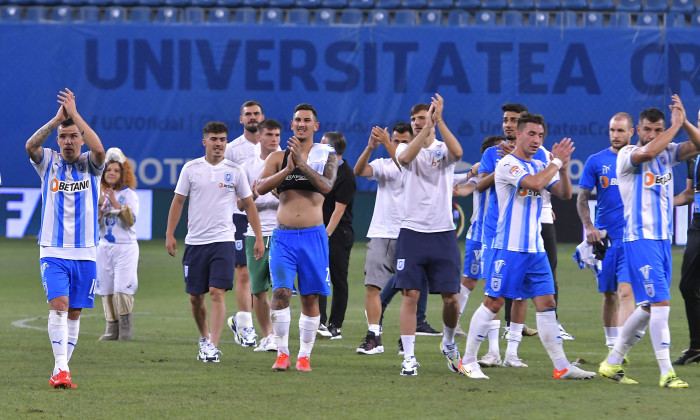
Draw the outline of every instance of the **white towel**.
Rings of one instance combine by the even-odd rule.
[[[575,254],[573,256],[574,261],[578,263],[580,269],[589,268],[594,274],[598,275],[602,269],[602,261],[596,259],[593,250],[593,246],[585,240],[577,246]]]

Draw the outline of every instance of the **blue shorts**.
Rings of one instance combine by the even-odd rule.
[[[611,239],[611,245],[607,251],[604,259],[602,262],[602,268],[600,272],[597,276],[598,286],[599,293],[610,292],[616,292],[618,287],[618,283],[630,283],[629,272],[627,267],[627,263],[621,239]]]
[[[463,277],[470,278],[476,280],[482,278],[482,267],[481,263],[482,247],[482,243],[470,239],[466,239],[465,244],[465,252],[463,268]]]
[[[461,281],[460,270],[460,263],[461,257],[456,237],[455,231],[424,233],[402,228],[397,239],[395,254],[397,271],[396,272],[395,288],[401,289],[420,290],[425,277],[427,277],[430,293],[459,293]]]
[[[492,245],[494,237],[492,236],[488,236],[484,234],[482,239],[481,258],[481,273],[480,271],[481,278],[486,278],[485,273],[487,265],[488,266],[492,263],[494,249],[493,251]]]
[[[671,249],[670,240],[650,240],[642,239],[623,243],[624,252],[626,257],[630,281],[638,305],[646,305],[671,299],[670,290],[672,271]]]
[[[485,294],[493,298],[504,297],[519,300],[529,299],[534,297],[554,294],[554,281],[546,252],[532,253],[511,251],[499,249],[493,249],[493,262],[485,267]]]
[[[331,294],[330,285],[328,235],[324,225],[302,229],[287,230],[283,229],[274,229],[271,240],[269,263],[272,280],[273,291],[279,288],[287,288],[293,290],[295,278],[298,273],[298,290],[301,295],[321,294],[327,296]]]
[[[94,300],[96,279],[97,275],[96,262],[88,260],[70,260],[50,257],[40,258],[40,269],[42,282],[48,301],[61,296],[69,296],[69,308],[93,308]]]
[[[235,226],[235,266],[247,266],[247,260],[245,242],[245,234],[248,228],[248,220],[246,214],[233,214],[233,222]]]
[[[185,251],[183,257],[184,278],[186,287],[186,293],[193,295],[201,295],[207,293],[210,287],[227,290],[233,289],[234,271],[234,242],[227,241],[201,245],[186,245]]]

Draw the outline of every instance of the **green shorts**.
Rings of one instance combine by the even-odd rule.
[[[262,258],[258,260],[255,260],[254,255],[255,236],[245,236],[245,248],[247,260],[248,270],[250,281],[251,294],[256,294],[267,291],[271,286],[271,279],[269,267],[269,250],[270,236],[263,237],[263,241],[265,245],[264,254]]]

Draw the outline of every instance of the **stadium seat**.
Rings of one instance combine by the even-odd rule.
[[[138,0],[111,0],[111,5],[115,5],[119,6],[130,7],[135,6],[139,4]],[[65,0],[61,2],[63,3],[61,4],[66,4]],[[77,0],[69,0],[72,1],[79,1]]]
[[[295,7],[308,8],[317,8],[321,7],[322,3],[321,0],[295,0]]]
[[[284,15],[283,12],[280,8],[266,8],[261,11],[261,15],[262,23],[271,24],[282,24]]]
[[[165,6],[174,7],[183,7],[188,6],[191,4],[191,0],[164,0],[164,4]]]
[[[560,11],[555,14],[555,26],[573,27],[577,27],[577,16],[576,12],[570,11]]]
[[[454,0],[428,0],[428,8],[433,9],[439,9],[443,10],[446,9],[450,9],[454,7]]]
[[[415,25],[417,20],[416,17],[416,12],[413,10],[399,10],[395,12],[393,24],[396,25]]]
[[[631,27],[631,13],[614,13],[610,15],[610,22],[609,27]]]
[[[57,6],[52,9],[50,15],[50,19],[51,21],[64,23],[73,21],[74,11],[73,7],[67,6]]]
[[[210,10],[207,17],[207,22],[217,24],[226,23],[230,23],[230,12],[227,8],[221,7]]]
[[[646,0],[642,9],[645,12],[665,12],[669,9],[668,0]]]
[[[0,8],[0,21],[5,22],[21,22],[22,18],[22,10],[20,6],[12,5],[5,5]]]
[[[399,8],[400,4],[400,0],[376,0],[376,8],[381,9],[395,9]]]
[[[331,9],[321,9],[315,12],[312,20],[312,24],[317,25],[329,25],[335,23],[336,11]]]
[[[678,12],[685,13],[689,14],[695,12],[695,5],[693,0],[673,0],[670,9],[673,12]]]
[[[215,0],[191,0],[191,6],[196,7],[201,7],[206,8],[213,7],[217,4]]]
[[[268,7],[285,8],[289,8],[289,9],[293,8],[295,4],[293,0],[269,0],[268,5],[270,6]]]
[[[503,15],[503,25],[510,27],[518,27],[523,26],[523,14],[518,11],[504,11],[502,17]]]
[[[268,6],[268,1],[266,0],[242,0],[242,5],[245,7],[249,7],[260,8]],[[180,0],[178,1],[182,1],[184,0]],[[183,1],[187,1],[189,0],[185,0]]]
[[[641,0],[620,0],[616,8],[617,12],[637,12],[641,10],[642,3]]]
[[[234,8],[239,7],[241,6],[242,0],[216,0],[216,7]]]
[[[159,7],[156,11],[156,17],[154,22],[159,23],[180,23],[180,10],[173,7]]]
[[[113,5],[111,0],[87,0],[85,4],[101,7],[107,7]]]
[[[136,23],[152,23],[152,10],[150,7],[142,6],[138,6],[130,9],[129,12],[129,22]]]
[[[363,22],[363,14],[361,10],[357,9],[347,8],[349,9],[342,10],[340,18],[340,23],[344,25],[355,25],[360,26]]]
[[[288,12],[288,23],[296,25],[309,25],[310,15],[308,9],[296,8],[292,9]]]
[[[87,1],[85,0],[63,0],[61,3],[62,5],[73,6],[77,7],[78,6],[82,6],[87,4]]]
[[[110,23],[122,23],[126,21],[126,8],[119,6],[109,6],[104,12],[104,21]]]
[[[402,5],[401,3],[402,8],[409,9],[423,9],[427,8],[427,0],[402,0]]]
[[[561,0],[537,0],[535,4],[535,10],[559,10],[561,7]]]
[[[604,26],[604,15],[600,12],[587,12],[583,14],[582,23],[583,27],[600,27]]]
[[[491,11],[479,11],[475,13],[474,25],[492,26],[496,24],[496,14]]]
[[[60,4],[60,0],[34,0],[32,4],[35,5],[49,6],[53,6],[59,4]]]
[[[658,27],[658,15],[655,13],[641,13],[636,15],[636,26],[641,27]]]
[[[665,26],[668,27],[682,28],[687,26],[685,17],[687,16],[683,13],[671,12],[665,15]]]
[[[589,0],[589,10],[600,11],[607,11],[614,10],[615,7],[614,0]]]
[[[691,22],[691,26],[696,27],[700,27],[700,13],[695,13],[692,17]]]
[[[139,0],[139,5],[145,7],[160,7],[165,5],[165,0]]]
[[[470,16],[468,12],[461,10],[452,10],[448,12],[447,23],[450,26],[465,26],[469,25],[470,21]]]
[[[442,23],[442,14],[440,10],[425,10],[420,13],[420,25],[436,26],[440,26]]]
[[[561,8],[564,10],[586,10],[588,7],[588,1],[586,0],[562,0],[561,4]]]
[[[550,18],[549,13],[545,12],[536,12],[534,13],[530,13],[529,18],[529,26],[537,26],[541,27],[550,25]]]
[[[344,9],[348,7],[348,0],[322,0],[322,7],[327,8],[340,9]]]
[[[91,23],[100,21],[100,9],[95,6],[80,6],[78,9],[78,21],[85,22],[89,22]]]
[[[383,9],[374,9],[369,12],[368,23],[377,26],[385,26],[389,24],[389,18],[390,16],[388,11]]]
[[[200,7],[188,7],[184,9],[184,19],[185,23],[194,24],[202,24],[204,21],[204,9]]]
[[[365,9],[369,9],[374,8],[375,5],[374,0],[350,0],[348,5],[350,8]]]
[[[535,5],[533,0],[512,0],[509,4],[509,8],[515,10],[530,10],[534,9]]]
[[[236,9],[234,14],[233,21],[240,24],[252,24],[257,23],[257,13],[255,9],[248,7],[243,7]]]
[[[501,10],[506,8],[507,4],[506,0],[483,0],[482,2],[482,6],[484,9],[493,10]]]
[[[465,9],[469,10],[473,9],[477,9],[481,8],[481,4],[479,0],[456,0],[455,3],[454,7],[460,9]]]

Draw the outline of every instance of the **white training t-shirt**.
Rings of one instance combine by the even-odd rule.
[[[229,143],[227,144],[224,157],[230,161],[241,166],[246,162],[254,158],[256,155],[254,150],[256,145],[245,138],[244,134],[241,135]],[[234,209],[234,214],[244,214],[246,212],[239,210],[237,206]]]
[[[384,238],[395,239],[398,237],[400,228],[404,217],[404,181],[407,170],[400,170],[391,158],[380,158],[372,161],[369,164],[373,171],[373,175],[367,179],[378,181],[378,184],[374,209],[370,225],[367,234],[367,238]]]
[[[455,161],[450,160],[446,144],[435,139],[429,148],[421,148],[415,159],[405,167],[407,171],[405,183],[404,204],[405,218],[400,227],[424,233],[450,231],[455,229],[452,214],[452,198]],[[402,144],[397,147],[396,153],[398,157],[409,145]]]
[[[102,209],[104,215],[100,225],[100,243],[117,243],[121,244],[128,243],[136,243],[137,241],[135,225],[127,227],[119,215],[110,216],[107,214],[115,209],[112,205],[109,199],[105,199]],[[124,187],[122,190],[114,192],[116,200],[123,206],[130,206],[134,215],[135,219],[138,218],[139,210],[139,201],[136,192],[128,187]]]
[[[266,194],[260,196],[254,201],[259,215],[262,233],[263,236],[271,236],[274,229],[277,223],[277,211],[279,204],[279,200],[271,191]],[[251,188],[263,170],[265,165],[265,160],[260,157],[261,149],[260,143],[254,147],[255,153],[254,158],[245,163],[243,167],[247,177],[248,182]],[[255,234],[249,222],[245,236],[254,236]]]
[[[184,242],[189,245],[199,245],[220,242],[235,241],[235,228],[231,217],[233,209],[237,207],[236,196],[246,198],[253,195],[242,167],[225,159],[214,167],[202,157],[185,164],[181,172],[174,193],[189,197],[188,212],[188,232]]]
[[[679,143],[670,143],[668,147],[653,159],[636,166],[631,162],[631,155],[639,146],[629,145],[619,150],[617,158],[617,177],[620,194],[624,207],[624,215],[625,223],[623,241],[632,241],[640,239],[665,240],[671,236],[674,189],[672,171],[672,167],[679,163],[677,156]]]

